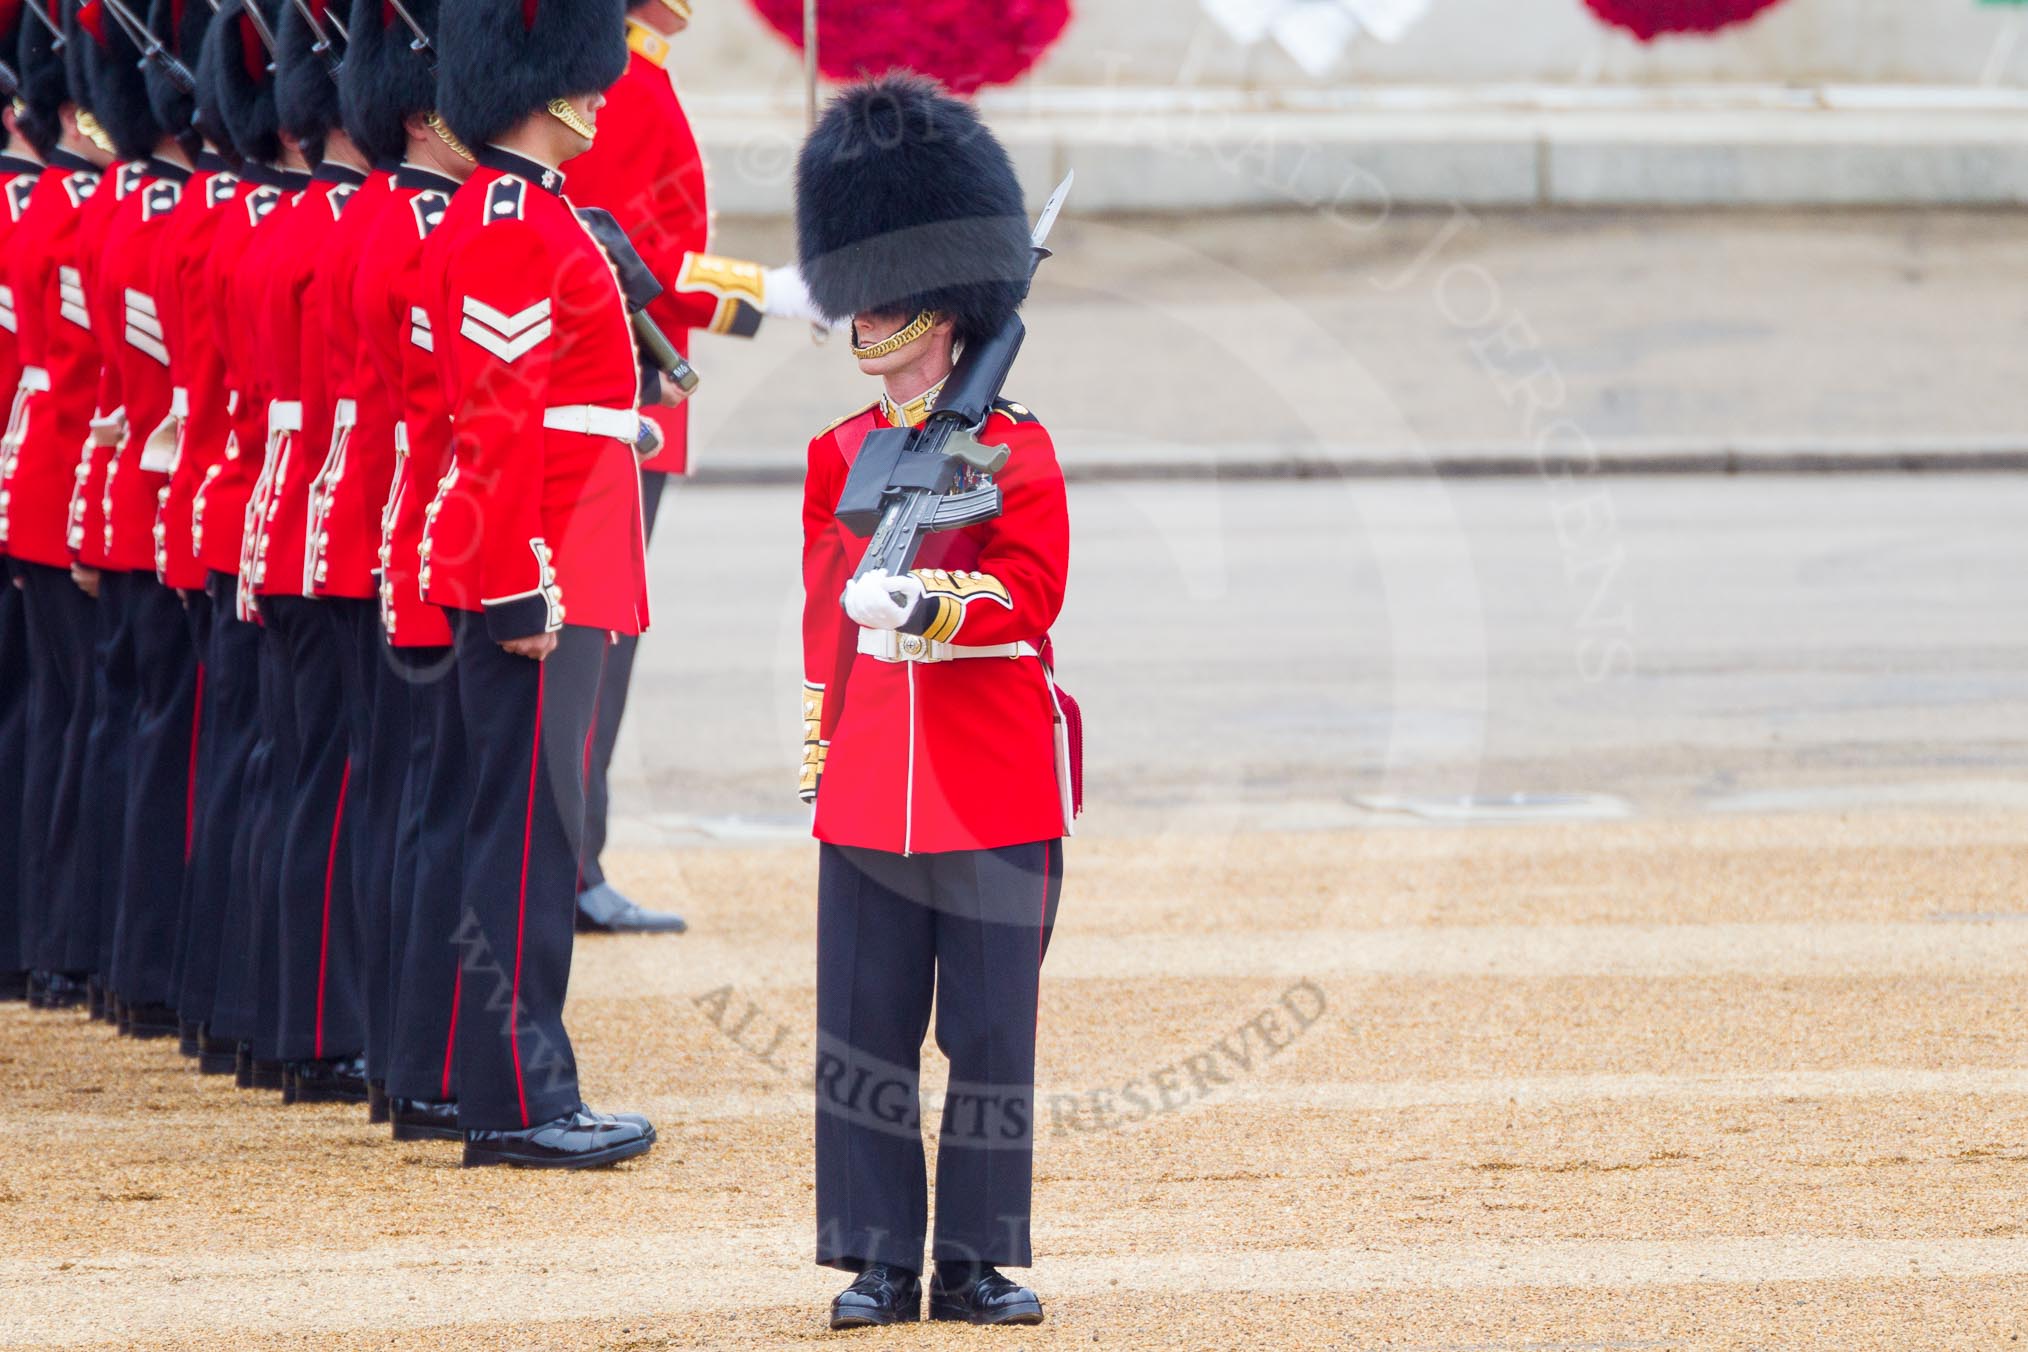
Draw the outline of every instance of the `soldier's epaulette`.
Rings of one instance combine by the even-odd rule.
[[[36,175],[23,174],[17,176],[6,185],[6,195],[7,203],[12,219],[18,222],[25,211],[34,188]]]
[[[994,402],[994,411],[1004,415],[1018,423],[1035,423],[1040,420],[1024,405],[1001,397]]]
[[[79,207],[93,195],[99,185],[100,179],[98,173],[82,170],[71,172],[64,180],[64,186],[70,205],[74,208]]]
[[[129,162],[119,166],[115,185],[116,200],[123,200],[141,185],[145,171],[145,166],[139,163]]]
[[[484,224],[490,224],[502,221],[523,219],[528,185],[518,178],[507,174],[488,188]]]
[[[166,215],[174,209],[180,199],[181,186],[174,181],[163,180],[149,186],[143,199],[142,218],[146,222]]]
[[[875,400],[835,420],[821,429],[816,435],[820,437],[829,434],[846,423],[865,414],[878,406],[879,401]]]
[[[344,184],[334,186],[327,194],[327,203],[335,220],[341,218],[345,209],[356,190],[355,186]]]
[[[219,172],[208,178],[206,186],[206,202],[208,207],[217,208],[233,198],[236,192],[240,181],[236,176],[225,172]]]
[[[427,238],[442,221],[450,200],[449,195],[433,190],[426,190],[417,193],[411,202],[412,211],[418,230],[419,238]]]

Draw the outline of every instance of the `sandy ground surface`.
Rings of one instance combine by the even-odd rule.
[[[1453,830],[1409,829],[1080,842],[1044,987],[1036,1269],[1050,1322],[1028,1332],[917,1328],[851,1337],[865,1346],[1382,1347],[1395,1349],[2011,1347],[2028,1331],[2028,1173],[2028,894],[2020,812],[1749,816]],[[352,1109],[297,1108],[190,1073],[169,1048],[13,1004],[0,1011],[0,1344],[11,1346],[532,1348],[771,1347],[817,1342],[836,1275],[810,1266],[811,871],[807,846],[632,853],[611,871],[641,893],[697,896],[691,936],[581,943],[570,1018],[593,1102],[655,1115],[663,1141],[644,1161],[578,1177],[457,1169],[454,1146],[393,1144]],[[1166,1109],[1139,1114],[1125,1090],[1170,1085]]]

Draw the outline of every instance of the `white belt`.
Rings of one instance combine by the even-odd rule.
[[[356,427],[358,418],[357,405],[355,399],[341,398],[334,404],[334,430],[345,429]]]
[[[300,431],[303,426],[302,404],[298,401],[278,401],[271,401],[268,407],[268,430],[270,434],[285,431]]]
[[[51,388],[51,381],[47,369],[37,366],[23,366],[19,382],[20,389],[36,392],[48,392]]]
[[[544,428],[587,435],[612,437],[632,443],[639,436],[640,420],[637,410],[583,405],[553,407],[544,411],[543,422]]]
[[[979,646],[965,646],[937,642],[897,631],[862,628],[858,637],[858,652],[886,662],[936,663],[951,660],[983,658],[1013,659],[1039,656],[1038,649],[1029,641]]]
[[[174,387],[172,391],[170,411],[173,416],[187,419],[189,415],[189,390],[184,387]]]

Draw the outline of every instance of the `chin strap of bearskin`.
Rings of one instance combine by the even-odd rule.
[[[872,359],[888,355],[922,338],[939,322],[941,316],[934,311],[925,310],[919,313],[911,323],[886,339],[867,345],[860,345],[856,340],[856,325],[852,350],[855,358],[862,360]]]
[[[595,139],[596,129],[590,122],[586,121],[566,99],[556,98],[550,100],[546,105],[546,111],[588,142]]]

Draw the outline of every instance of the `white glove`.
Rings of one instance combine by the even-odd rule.
[[[765,273],[763,311],[770,318],[804,319],[815,324],[829,325],[829,321],[817,308],[796,264],[766,269]]]
[[[924,591],[920,582],[911,575],[896,576],[875,572],[848,582],[841,599],[849,617],[861,627],[894,631],[903,625],[923,599]]]

